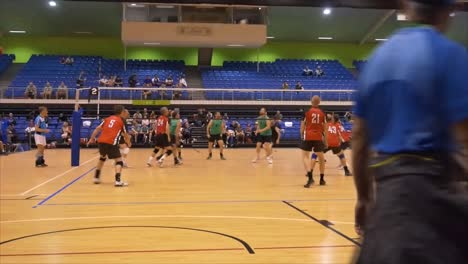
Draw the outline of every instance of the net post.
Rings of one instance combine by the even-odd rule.
[[[77,89],[76,92],[75,101],[75,105],[72,117],[72,134],[71,155],[71,167],[75,167],[79,166],[80,162],[80,134],[82,122],[81,121],[81,111],[79,111],[79,95],[80,89]]]

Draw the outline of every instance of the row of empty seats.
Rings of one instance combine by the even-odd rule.
[[[12,63],[15,59],[15,55],[9,54],[0,54],[0,74],[7,70],[7,69]]]

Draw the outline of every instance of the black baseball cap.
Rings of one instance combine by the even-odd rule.
[[[447,6],[452,5],[456,3],[456,0],[412,0],[410,1],[417,2],[423,4],[429,5],[442,6]]]

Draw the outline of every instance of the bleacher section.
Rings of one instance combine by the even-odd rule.
[[[0,74],[2,74],[12,63],[15,59],[15,55],[11,54],[1,54],[0,57]]]
[[[58,87],[62,81],[69,87],[69,99],[75,96],[76,81],[83,70],[86,78],[85,86],[97,86],[100,78],[99,73],[107,76],[114,75],[118,75],[123,78],[124,86],[128,86],[128,79],[132,74],[136,74],[139,83],[136,87],[141,87],[146,76],[152,77],[156,74],[162,81],[171,74],[175,83],[184,71],[185,65],[183,61],[127,60],[127,71],[124,70],[124,61],[117,59],[108,59],[98,56],[71,56],[74,60],[73,65],[64,65],[59,63],[62,56],[52,55],[33,55],[14,81],[10,85],[5,94],[6,98],[23,98],[25,89],[29,82],[33,81],[37,88],[40,95],[45,84],[48,80],[54,88]],[[130,98],[130,92],[117,88],[113,91],[105,90],[101,93],[101,98],[126,99]],[[137,94],[133,94],[134,99],[141,99],[141,91]],[[181,98],[187,98],[188,94],[184,93]],[[85,98],[88,94],[82,94]]]
[[[368,61],[359,60],[355,60],[354,62],[353,60],[353,65],[354,65],[358,72],[362,72],[363,69],[367,62]]]
[[[225,62],[222,69],[211,69],[203,71],[202,75],[205,88],[209,89],[222,88],[227,89],[231,88],[240,89],[278,89],[278,92],[251,93],[245,92],[235,92],[231,95],[234,100],[310,100],[310,93],[301,93],[291,92],[298,81],[301,82],[305,90],[352,90],[356,88],[357,82],[349,71],[340,63],[336,60],[301,60],[279,59],[274,62],[260,62],[259,69],[257,73],[257,63],[253,62]],[[351,94],[347,93],[333,92],[322,93],[323,100],[342,101],[348,101],[352,99]],[[305,65],[314,71],[319,65],[323,70],[325,75],[320,77],[312,76],[302,76]],[[207,91],[206,94],[207,99],[221,100],[226,95],[218,91]],[[282,92],[281,87],[284,81],[288,82],[290,92]]]

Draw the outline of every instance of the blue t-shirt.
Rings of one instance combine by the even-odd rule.
[[[398,153],[415,153],[448,151],[452,149],[452,138],[450,129],[452,125],[468,118],[468,58],[467,51],[461,46],[451,41],[433,28],[426,26],[403,29],[390,38],[387,42],[378,48],[368,62],[360,78],[355,108],[355,115],[365,120],[369,131],[371,147],[374,151],[391,154]]]
[[[34,124],[38,126],[39,128],[43,129],[47,129],[48,125],[47,124],[46,118],[42,117],[39,114],[35,119]],[[42,134],[44,133],[38,132],[34,132],[37,134]]]

